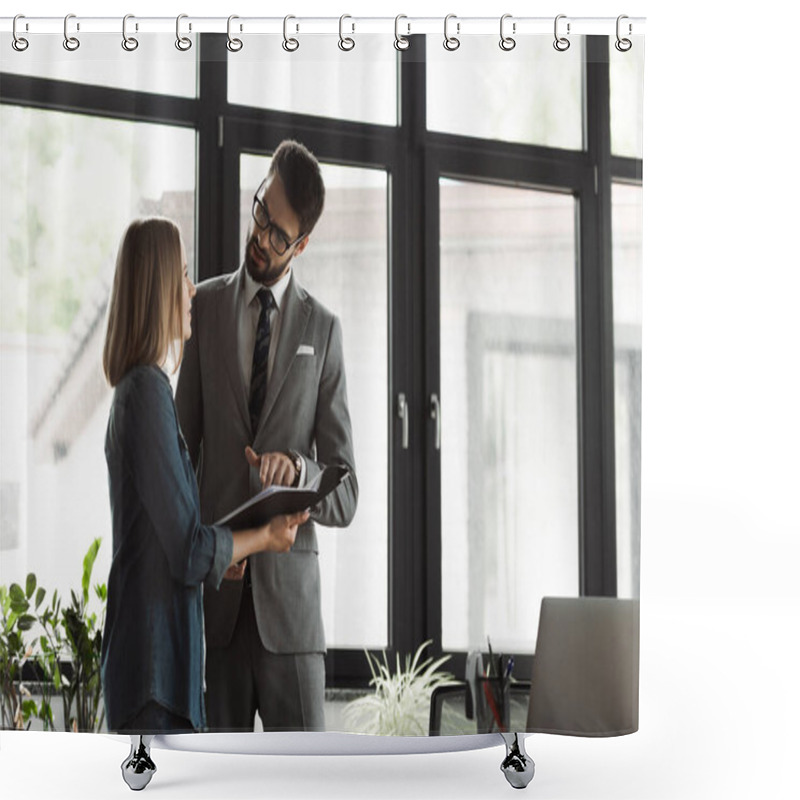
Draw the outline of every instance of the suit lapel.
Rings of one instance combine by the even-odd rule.
[[[306,301],[301,289],[296,283],[293,273],[285,295],[278,343],[272,371],[268,381],[265,402],[259,425],[259,431],[263,428],[273,409],[295,357],[308,323],[311,312],[310,304]]]
[[[236,405],[245,426],[249,431],[250,425],[247,394],[243,375],[241,374],[240,359],[235,355],[239,352],[238,337],[238,329],[241,297],[244,285],[243,267],[237,272],[232,275],[229,285],[224,293],[224,301],[217,305],[218,317],[216,329],[219,333],[219,348],[224,360],[234,396],[236,400]]]

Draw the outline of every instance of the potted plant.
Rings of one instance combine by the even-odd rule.
[[[382,660],[365,650],[372,677],[369,685],[374,687],[374,692],[351,701],[344,709],[344,719],[349,729],[367,734],[390,735],[427,735],[431,694],[436,687],[455,684],[454,676],[450,673],[437,671],[451,656],[444,656],[434,661],[431,657],[421,660],[423,650],[432,643],[429,639],[418,647],[413,657],[406,655],[403,668],[397,654],[394,674],[390,669],[385,651]]]
[[[32,654],[32,649],[25,641],[23,634],[30,630],[36,620],[35,616],[29,613],[31,600],[36,589],[36,578],[32,574],[27,577],[25,590],[14,582],[8,590],[5,586],[0,586],[0,615],[2,615],[2,627],[0,631],[0,687],[2,694],[0,705],[0,725],[4,728],[23,728],[26,719],[35,704],[30,698],[30,694],[22,682],[22,673],[23,667]],[[36,594],[36,606],[43,600],[42,589]]]
[[[102,728],[104,717],[100,671],[101,639],[107,594],[106,584],[95,584],[93,593],[101,603],[100,613],[90,610],[90,592],[92,571],[101,542],[97,537],[91,544],[84,558],[80,593],[71,590],[70,605],[63,607],[58,592],[54,591],[49,604],[43,605],[46,595],[45,589],[37,586],[36,576],[32,573],[27,576],[25,591],[15,583],[8,590],[0,586],[0,607],[2,615],[2,629],[0,633],[0,680],[2,684],[2,727],[25,728],[33,718],[41,719],[44,730],[54,730],[53,698],[57,693],[61,698],[65,730],[95,732]],[[22,668],[29,661],[37,666],[41,683],[41,700],[36,703],[22,680]],[[32,629],[35,623],[39,624],[38,636],[27,643],[23,635]]]

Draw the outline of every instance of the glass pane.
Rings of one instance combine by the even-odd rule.
[[[387,125],[397,125],[397,73],[398,55],[393,45],[393,36],[379,35],[365,35],[356,37],[356,46],[350,52],[342,52],[337,45],[338,38],[322,35],[299,36],[300,46],[295,52],[285,52],[275,37],[253,37],[242,50],[228,57],[228,99],[230,103],[255,106],[277,110]]]
[[[388,424],[386,395],[388,384],[388,291],[387,172],[322,164],[322,173],[326,188],[325,209],[305,250],[293,264],[297,281],[340,318],[343,330],[348,401],[352,424],[359,489],[358,512],[347,530],[318,528],[323,616],[328,647],[380,648],[388,646]],[[242,155],[240,163],[241,209],[240,241],[243,249],[251,213],[253,195],[266,174],[271,160],[265,156]]]
[[[644,36],[631,36],[632,46],[628,52],[619,52],[610,42],[610,97],[611,141],[612,155],[642,158],[643,100]]]
[[[498,46],[499,39],[492,37],[464,37],[459,48],[451,53],[443,49],[441,37],[427,36],[427,125],[430,130],[493,139],[578,150],[583,148],[583,37],[572,37],[572,46],[563,53],[555,51],[552,38],[541,36],[520,37],[514,50],[505,53]]]
[[[613,292],[615,351],[615,417],[617,560],[618,597],[639,597],[641,486],[641,380],[642,356],[642,187],[615,183],[612,187]]]
[[[110,565],[112,548],[104,441],[111,394],[102,374],[101,357],[107,304],[119,241],[130,220],[141,215],[162,214],[175,219],[182,229],[191,269],[194,249],[195,131],[2,105],[0,109],[0,129],[3,145],[0,155],[0,343],[1,459],[3,547],[0,584],[24,580],[27,571],[35,572],[41,585],[64,594],[80,586],[83,555],[94,537],[103,537],[93,580],[104,583]]]
[[[541,595],[578,595],[578,521],[577,402],[575,336],[576,208],[572,195],[441,180],[441,246],[442,566],[443,648],[461,650],[485,645],[487,637],[506,652],[530,652],[534,649]]]
[[[122,49],[121,34],[76,34],[80,42],[79,50],[68,54],[63,47],[64,35],[46,34],[29,37],[30,45],[24,52],[17,52],[10,47],[0,48],[0,69],[5,72],[110,87],[189,97],[197,96],[197,43],[195,35],[188,35],[194,44],[188,51],[180,52],[175,48],[175,35],[149,33],[137,36],[131,32],[139,41],[139,47],[130,53]]]

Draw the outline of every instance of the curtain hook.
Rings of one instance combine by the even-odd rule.
[[[345,14],[339,18],[339,39],[338,46],[343,51],[351,51],[355,46],[355,41],[350,37],[343,37],[343,24],[345,19],[352,19],[351,15]],[[351,23],[353,34],[355,31],[355,24]]]
[[[124,50],[131,52],[137,49],[139,45],[138,39],[127,35],[127,20],[136,18],[132,14],[128,14],[123,17],[122,30],[122,40],[121,45]],[[136,25],[136,29],[138,32],[138,25]]]
[[[288,24],[289,20],[297,19],[291,15],[284,16],[283,31],[283,39],[282,46],[285,51],[290,52],[296,51],[299,47],[299,43],[298,39],[288,36]]]
[[[68,28],[68,23],[69,19],[73,18],[77,15],[69,13],[64,17],[64,36],[63,47],[70,52],[77,50],[80,45],[80,41],[75,37],[69,35]]]
[[[234,19],[239,19],[238,15],[229,15],[227,22],[227,38],[226,47],[231,52],[237,52],[241,50],[243,46],[242,40],[232,36],[231,29],[231,24]]]
[[[451,52],[457,50],[460,46],[460,41],[456,36],[452,37],[448,35],[448,28],[449,20],[457,18],[455,14],[449,14],[445,17],[444,24],[444,39],[443,44],[444,48]],[[456,33],[460,32],[460,23],[456,22]]]
[[[560,19],[566,19],[566,15],[560,14],[555,17],[554,26],[554,34],[555,40],[553,44],[554,48],[560,52],[563,52],[569,49],[570,45],[569,39],[559,36],[558,29],[558,24]],[[567,36],[570,32],[570,24],[568,21],[566,28]]]
[[[17,23],[19,19],[25,19],[24,15],[18,14],[13,18],[12,35],[13,35],[12,46],[16,51],[21,52],[27,49],[29,45],[29,43],[27,39],[18,35],[17,30]]]
[[[405,36],[401,36],[399,32],[399,21],[402,19],[407,19],[407,16],[400,14],[395,19],[395,37],[394,46],[396,50],[401,51],[407,50],[410,46],[410,40]],[[409,35],[410,33],[410,25],[407,25]]]
[[[514,38],[505,35],[504,28],[505,20],[513,18],[511,14],[503,14],[500,20],[500,40],[499,45],[502,50],[507,51],[513,50],[516,46],[516,42]],[[515,23],[512,23],[512,32],[516,34],[516,27]]]
[[[628,15],[621,15],[617,18],[616,25],[616,39],[615,46],[618,51],[623,52],[627,52],[632,48],[632,44],[631,40],[627,38],[623,38],[620,36],[621,22],[624,19],[628,19]],[[632,31],[631,24],[628,22],[628,34],[630,35]]]
[[[184,52],[190,49],[192,45],[192,40],[188,37],[181,35],[180,26],[181,19],[187,18],[188,14],[179,14],[176,19],[176,40],[175,45],[177,49]],[[191,23],[189,28],[191,31]]]

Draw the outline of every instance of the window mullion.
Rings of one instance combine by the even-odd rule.
[[[579,430],[581,595],[616,595],[616,534],[614,424],[614,379],[611,247],[611,175],[608,37],[591,35],[586,41],[586,98],[588,164],[581,191],[580,240],[578,275],[578,308]]]

